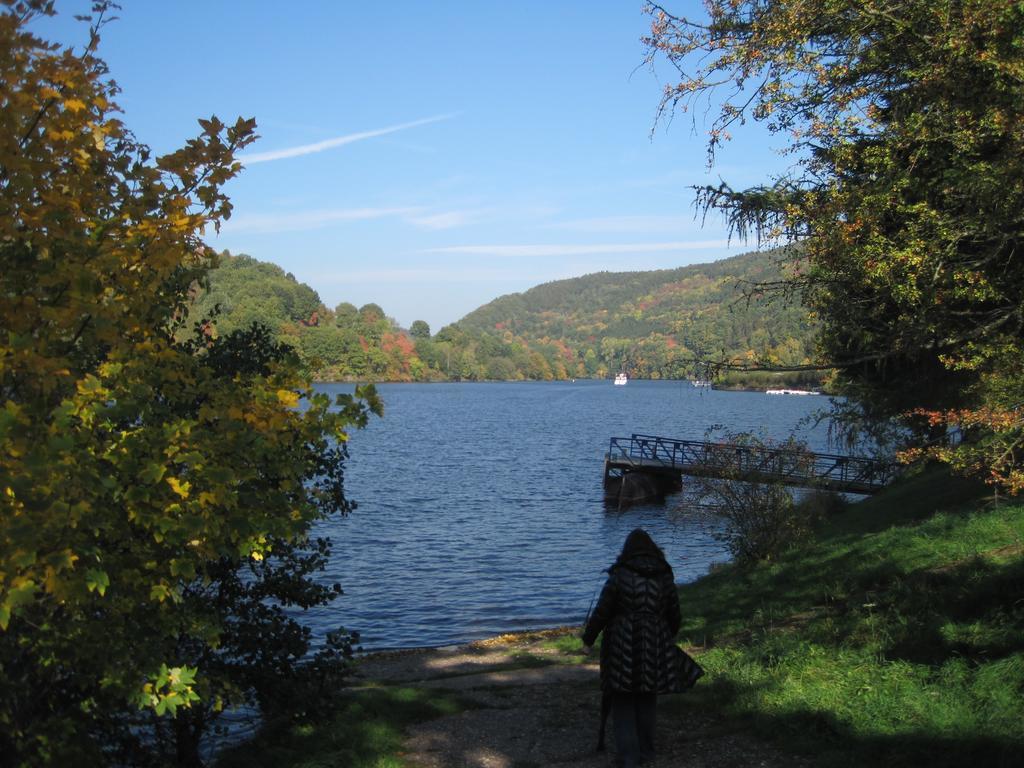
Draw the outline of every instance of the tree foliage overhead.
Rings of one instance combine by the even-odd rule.
[[[32,34],[32,21],[53,11],[51,2],[6,3],[0,15],[0,457],[0,747],[7,765],[95,765],[196,760],[196,742],[207,722],[196,715],[250,699],[259,687],[246,660],[257,632],[279,672],[291,669],[304,652],[303,633],[273,613],[275,605],[306,605],[330,599],[305,578],[317,567],[320,551],[306,539],[311,523],[335,510],[346,511],[342,466],[347,427],[365,422],[367,406],[350,397],[337,408],[311,391],[289,349],[255,328],[211,339],[201,330],[187,334],[180,328],[195,287],[216,262],[201,236],[231,213],[221,186],[240,170],[233,154],[253,140],[255,121],[200,120],[201,133],[178,151],[154,158],[120,121],[115,85],[96,51],[106,3],[97,4],[86,50],[63,49]],[[286,580],[267,575],[275,562],[290,562]],[[169,753],[153,759],[151,752],[169,744]]]
[[[665,90],[663,111],[693,108],[709,99],[718,107],[708,140],[712,158],[733,125],[753,118],[786,138],[795,163],[789,172],[762,186],[740,191],[724,185],[699,189],[698,204],[723,212],[738,234],[802,242],[798,277],[790,283],[822,321],[821,361],[839,368],[842,388],[874,414],[940,424],[962,423],[976,433],[963,452],[943,452],[944,458],[982,471],[1014,491],[1024,487],[1022,471],[1024,380],[1024,262],[1019,255],[1024,213],[1024,7],[1010,0],[710,0],[707,18],[687,19],[652,5],[651,57],[666,57],[682,76]]]

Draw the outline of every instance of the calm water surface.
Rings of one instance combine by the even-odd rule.
[[[360,505],[351,516],[322,525],[335,542],[327,579],[340,582],[346,592],[334,605],[311,616],[320,632],[341,625],[360,631],[365,649],[446,645],[517,630],[579,623],[630,529],[644,526],[662,546],[681,583],[705,574],[710,564],[727,558],[704,516],[687,513],[682,497],[671,497],[665,505],[644,505],[621,511],[605,506],[602,485],[603,458],[610,437],[642,433],[700,440],[713,424],[781,439],[792,430],[820,451],[826,448],[825,428],[799,427],[803,418],[827,405],[826,398],[699,390],[687,383],[635,381],[618,388],[609,382],[389,384],[378,387],[385,403],[385,417],[351,436],[346,493]],[[328,393],[351,392],[351,385],[319,386]]]

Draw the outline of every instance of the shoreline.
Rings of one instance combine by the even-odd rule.
[[[600,382],[605,382],[615,385],[612,378],[573,378],[542,380],[532,379],[434,379],[421,381],[404,379],[385,379],[375,380],[353,379],[320,379],[314,377],[312,381],[316,385],[392,385],[487,384],[562,384]],[[738,384],[723,384],[713,383],[709,387],[693,385],[690,379],[682,378],[677,379],[663,378],[632,378],[629,383],[642,382],[658,382],[688,384],[695,390],[709,389],[724,392],[749,392],[767,394],[770,389],[785,389],[802,390],[797,386],[789,387],[779,384],[769,387],[762,385],[757,386]],[[822,396],[831,396],[835,393],[821,387],[817,388],[806,393]]]
[[[527,630],[506,632],[480,639],[440,645],[385,648],[356,652],[353,657],[355,661],[422,654],[433,652],[447,652],[478,649],[486,649],[501,645],[520,645],[577,634],[581,631],[583,625],[560,625],[555,627]]]

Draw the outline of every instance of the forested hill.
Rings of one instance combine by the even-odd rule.
[[[639,377],[674,378],[703,375],[690,361],[726,357],[771,359],[786,366],[808,362],[814,346],[814,330],[803,307],[781,302],[745,301],[743,286],[780,278],[779,253],[748,253],[716,262],[666,270],[616,273],[604,272],[544,284],[522,293],[504,296],[472,312],[444,333],[471,346],[471,339],[482,334],[542,351],[552,347],[562,351],[574,375],[607,376],[622,370]]]
[[[371,303],[359,308],[345,301],[332,309],[325,306],[315,290],[274,264],[260,261],[248,255],[220,254],[220,265],[209,274],[209,285],[195,296],[189,314],[191,322],[211,318],[209,332],[219,336],[258,322],[269,327],[277,338],[295,348],[318,379],[326,380],[414,381],[444,378],[441,373],[426,366],[416,352],[414,336],[429,340],[429,330],[424,323],[415,324],[411,332],[401,328],[378,305]]]
[[[809,359],[814,335],[800,306],[744,301],[743,284],[779,278],[779,267],[770,254],[747,254],[708,264],[652,272],[598,273],[542,285],[523,293],[500,297],[432,336],[426,322],[416,321],[409,330],[401,328],[377,304],[324,306],[317,292],[274,264],[224,253],[220,267],[211,274],[209,288],[197,295],[190,315],[197,320],[219,307],[211,332],[222,334],[258,321],[268,325],[279,338],[293,345],[324,380],[540,380],[609,376],[621,370],[639,378],[683,378],[704,375],[693,360],[727,357],[772,358],[783,364],[797,364]]]

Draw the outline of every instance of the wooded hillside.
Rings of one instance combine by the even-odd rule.
[[[786,366],[809,361],[814,343],[814,329],[802,307],[777,301],[769,303],[745,297],[744,289],[754,283],[781,277],[774,253],[750,253],[709,264],[648,272],[600,273],[540,285],[524,293],[502,296],[432,336],[426,322],[416,320],[410,330],[402,329],[378,305],[325,307],[315,291],[275,265],[224,253],[221,266],[211,274],[209,288],[197,296],[191,315],[197,319],[213,314],[211,333],[221,334],[261,321],[302,353],[303,358],[324,380],[547,380],[583,377],[604,378],[623,370],[635,378],[687,378],[707,376],[699,361],[713,359],[770,360]],[[810,382],[791,376],[785,381],[804,383]]]
[[[465,335],[487,334],[511,343],[517,339],[532,348],[556,347],[561,351],[571,375],[605,377],[621,370],[641,378],[677,378],[706,376],[699,361],[728,359],[767,360],[783,365],[797,365],[810,360],[814,343],[814,329],[802,307],[778,301],[768,303],[744,296],[752,284],[781,278],[775,253],[749,253],[712,263],[659,271],[612,273],[604,272],[542,285],[523,293],[504,296],[473,312],[455,325]]]

